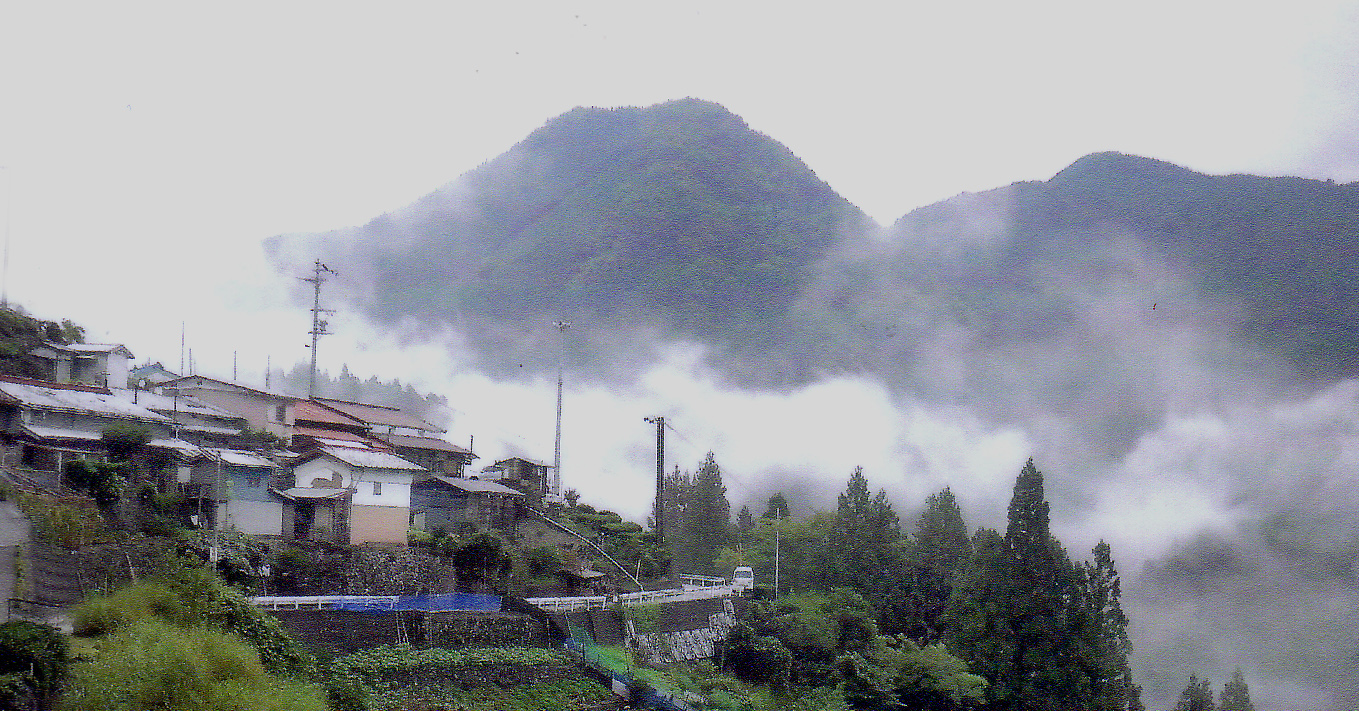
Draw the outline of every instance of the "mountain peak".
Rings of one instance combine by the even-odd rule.
[[[1178,165],[1152,158],[1110,151],[1089,154],[1077,160],[1054,176],[1050,183],[1114,180],[1120,182],[1135,178],[1170,179],[1179,179],[1200,174]]]

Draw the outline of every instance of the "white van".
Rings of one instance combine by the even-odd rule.
[[[752,567],[744,566],[734,568],[734,570],[731,581],[733,592],[743,592],[752,589],[755,585]]]

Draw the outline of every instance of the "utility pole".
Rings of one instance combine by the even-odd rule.
[[[562,336],[559,340],[558,347],[557,401],[553,480],[551,492],[558,501],[561,495],[561,473],[560,469],[561,457],[563,383],[563,366],[564,334],[571,325],[569,321],[554,321],[554,325]]]
[[[664,438],[665,418],[661,416],[644,418],[646,422],[654,423],[656,427],[656,471],[655,504],[654,519],[659,545],[664,546],[664,503],[663,499],[664,481]]]
[[[308,399],[315,398],[315,387],[317,364],[317,345],[320,336],[331,334],[327,329],[328,323],[321,319],[321,314],[333,311],[321,308],[319,298],[321,285],[326,279],[321,273],[338,274],[316,259],[314,265],[314,272],[312,277],[297,277],[301,280],[313,284],[314,298],[312,311],[311,348],[308,395]]]

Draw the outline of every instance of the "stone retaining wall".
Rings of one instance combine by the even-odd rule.
[[[385,614],[332,610],[276,610],[269,613],[278,619],[289,633],[304,647],[327,656],[336,657],[379,646],[408,641],[418,646],[423,645],[423,622],[413,613]]]
[[[278,619],[292,636],[307,648],[327,656],[340,656],[379,646],[407,642],[417,647],[442,647],[447,648],[517,646],[546,646],[547,634],[542,622],[529,616],[511,613],[455,612],[428,613],[415,611],[391,612],[361,612],[338,610],[275,610],[268,612]]]

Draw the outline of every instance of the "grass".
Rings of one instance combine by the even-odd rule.
[[[156,707],[181,711],[226,711],[249,708],[264,711],[325,711],[326,706],[317,687],[267,674],[258,653],[238,638],[206,628],[184,629],[154,619],[129,623],[115,633],[86,641],[77,652],[79,661],[72,667],[70,681],[59,708],[63,711],[139,711]]]

